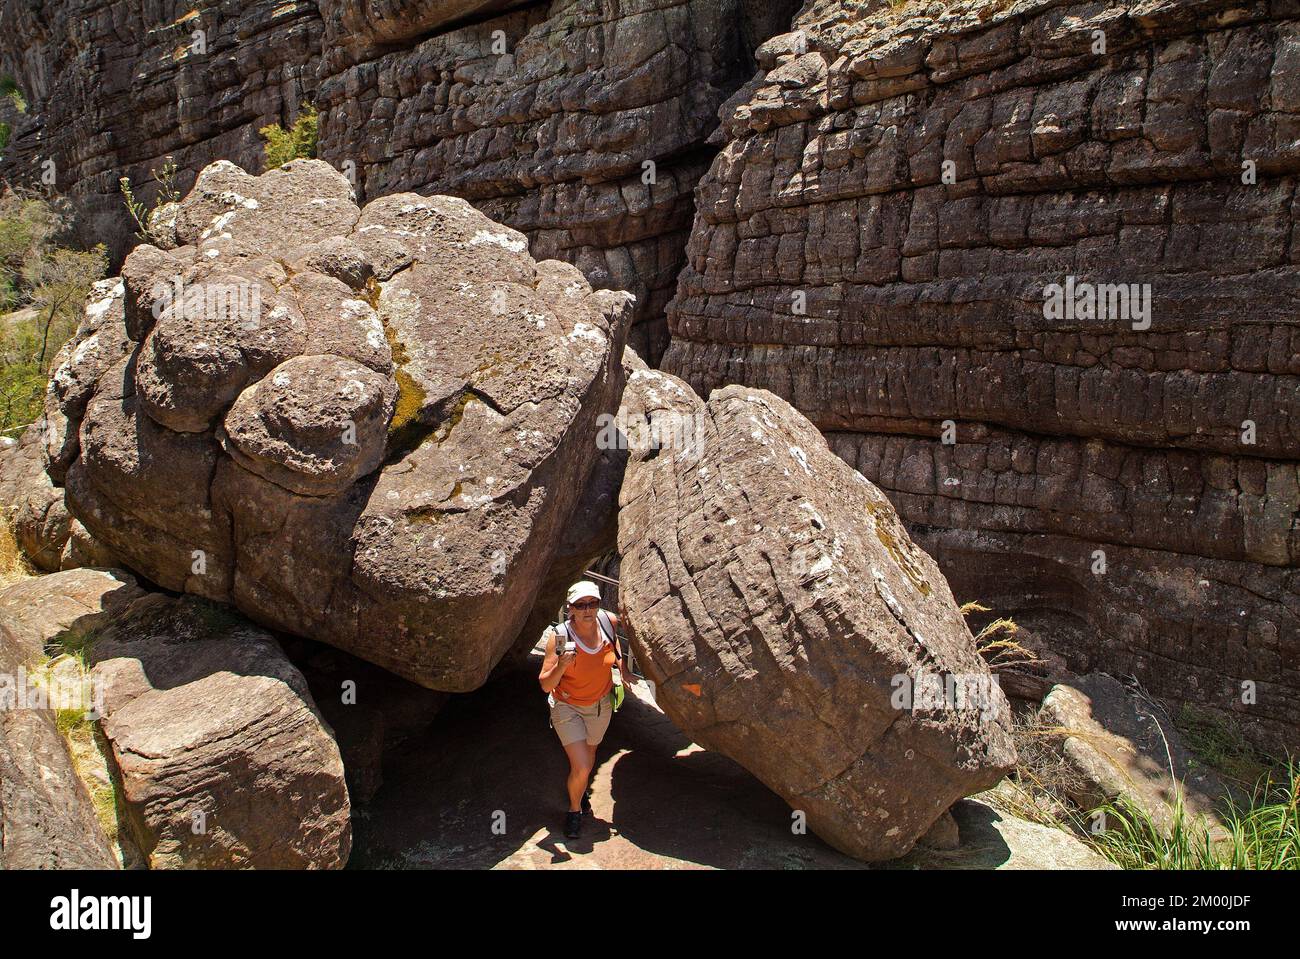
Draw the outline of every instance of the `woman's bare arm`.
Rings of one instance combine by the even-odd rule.
[[[554,629],[548,628],[546,647],[542,668],[539,674],[539,680],[542,690],[548,693],[552,692],[559,683],[567,668],[576,658],[576,652],[561,656],[556,653],[556,634]]]

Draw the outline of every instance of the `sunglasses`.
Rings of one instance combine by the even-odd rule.
[[[573,609],[591,609],[599,606],[599,600],[587,600],[572,603],[570,604]]]

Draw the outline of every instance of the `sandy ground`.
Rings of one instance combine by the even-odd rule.
[[[691,743],[654,704],[644,682],[633,688],[598,752],[592,799],[594,815],[586,819],[581,838],[568,841],[563,835],[567,762],[548,720],[547,704],[535,680],[541,657],[536,653],[525,671],[502,676],[475,693],[453,697],[424,736],[408,741],[385,760],[383,786],[368,806],[355,810],[352,868],[573,869],[860,869],[869,867],[836,852],[812,834],[794,835],[789,807],[738,764]],[[948,854],[921,850],[882,868],[1094,868],[1107,866],[1073,838],[1059,831],[1004,817],[983,803],[966,801],[954,808],[961,834],[961,848]]]
[[[408,742],[386,760],[383,786],[366,809],[358,810],[351,866],[366,868],[858,868],[862,865],[836,852],[812,835],[792,835],[790,809],[738,764],[689,742],[654,705],[645,682],[633,688],[598,752],[592,799],[593,810],[578,841],[563,837],[565,756],[549,724],[546,703],[534,676],[526,672],[501,677],[474,694],[454,697],[424,736]]]

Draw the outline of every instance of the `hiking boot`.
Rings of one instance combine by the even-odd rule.
[[[570,811],[566,813],[565,826],[564,831],[566,838],[575,839],[579,837],[582,818],[582,813]]]
[[[584,793],[581,802],[581,812],[588,815],[592,815],[592,805],[590,799],[590,789]]]

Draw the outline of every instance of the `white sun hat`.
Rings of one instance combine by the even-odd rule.
[[[576,582],[569,588],[567,596],[567,603],[571,604],[583,598],[593,598],[599,601],[601,597],[598,586],[593,582],[584,580]]]

